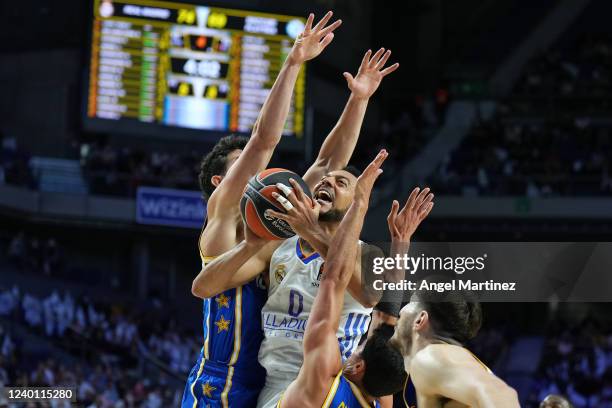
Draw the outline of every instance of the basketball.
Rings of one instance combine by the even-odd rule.
[[[265,239],[272,240],[280,240],[290,238],[296,234],[286,221],[277,218],[265,215],[265,211],[269,209],[281,212],[285,212],[284,208],[273,198],[272,193],[275,192],[282,195],[282,192],[277,189],[276,184],[281,183],[288,186],[292,186],[289,181],[291,178],[297,181],[305,193],[310,197],[312,196],[309,188],[299,175],[291,171],[280,168],[271,168],[263,171],[257,175],[251,178],[245,189],[240,205],[241,215],[248,228],[258,236]]]

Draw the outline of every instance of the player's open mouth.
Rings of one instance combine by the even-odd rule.
[[[314,199],[321,205],[329,205],[333,203],[333,195],[334,194],[329,191],[322,188],[315,192]]]

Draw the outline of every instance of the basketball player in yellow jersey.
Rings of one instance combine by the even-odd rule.
[[[475,336],[481,325],[482,315],[479,303],[469,300],[467,293],[454,292],[440,293],[433,291],[420,291],[413,294],[408,304],[402,308],[393,337],[390,341],[401,350],[404,357],[405,367],[416,393],[416,401],[406,401],[407,407],[430,408],[454,408],[464,407],[487,408],[520,408],[516,391],[510,387],[492,373],[489,369],[461,344]]]
[[[374,399],[400,391],[406,376],[404,370],[401,354],[380,335],[375,333],[342,364],[341,352],[338,346],[337,333],[346,290],[354,270],[354,261],[358,253],[359,239],[373,184],[382,171],[380,167],[388,155],[383,149],[357,180],[353,201],[330,243],[326,263],[306,328],[303,341],[304,360],[297,377],[288,387],[277,404],[278,408],[340,407],[351,408],[378,406]]]

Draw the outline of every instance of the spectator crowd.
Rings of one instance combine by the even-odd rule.
[[[40,271],[46,276],[56,275],[62,266],[63,259],[61,250],[55,238],[51,237],[46,239],[42,239],[36,236],[28,236],[23,232],[19,232],[10,240],[8,251],[8,260],[20,270],[25,270],[38,272]]]
[[[608,36],[590,35],[580,38],[569,46],[564,43],[540,55],[527,65],[521,78],[510,96],[498,105],[497,113],[490,119],[479,120],[462,142],[438,167],[430,181],[438,192],[459,195],[516,195],[532,197],[557,196],[612,195],[612,118],[609,113],[612,106],[612,41]]]
[[[16,339],[7,331],[1,329],[0,344],[3,364],[0,364],[0,382],[5,384],[53,386],[58,385],[70,385],[77,388],[80,401],[86,401],[85,406],[94,408],[109,407],[152,407],[177,406],[182,392],[181,387],[177,387],[187,375],[198,354],[200,341],[194,334],[181,329],[170,319],[164,317],[162,304],[154,305],[142,311],[127,305],[108,304],[94,301],[84,296],[75,297],[67,292],[61,295],[55,290],[45,297],[36,296],[15,286],[0,291],[0,317],[4,322],[16,323],[28,328],[31,333],[46,339],[69,354],[77,357],[75,363],[70,365],[64,361],[42,356],[33,360],[20,357]],[[138,369],[143,363],[142,358],[150,358],[153,364],[162,368],[162,374],[157,381],[140,378]],[[174,386],[169,386],[167,375],[174,376]]]
[[[184,154],[154,151],[150,152],[126,147],[120,148],[113,147],[109,144],[91,143],[83,143],[81,147],[81,165],[91,193],[105,195],[133,196],[138,186],[142,185],[194,190],[198,185],[197,179],[201,154],[192,151]]]
[[[612,332],[605,330],[592,322],[588,321],[577,327],[569,330],[566,325],[561,324],[549,334],[537,377],[530,398],[534,406],[547,395],[551,394],[564,395],[571,401],[575,408],[597,408],[612,407]]]

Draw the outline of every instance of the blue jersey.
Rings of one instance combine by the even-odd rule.
[[[363,395],[360,389],[353,383],[344,377],[341,371],[334,380],[327,397],[322,407],[325,408],[373,408],[371,407],[380,408],[380,406],[378,402],[369,403]]]
[[[416,403],[417,399],[416,394],[416,390],[409,376],[408,376],[404,387],[403,394],[403,398],[406,408],[415,408],[417,407]]]
[[[237,288],[228,290],[212,298],[203,299],[203,326],[204,340],[199,359],[191,372],[183,398],[182,408],[243,406],[247,407],[255,404],[259,390],[263,387],[266,373],[258,361],[258,353],[263,337],[261,322],[261,309],[267,298],[267,293],[259,278]],[[211,261],[214,257],[203,257],[203,265]]]
[[[322,405],[322,408],[380,408],[378,401],[369,404],[367,400],[363,395],[359,387],[344,377],[341,370],[333,382],[327,396]],[[280,408],[282,399],[278,401],[276,408]]]

